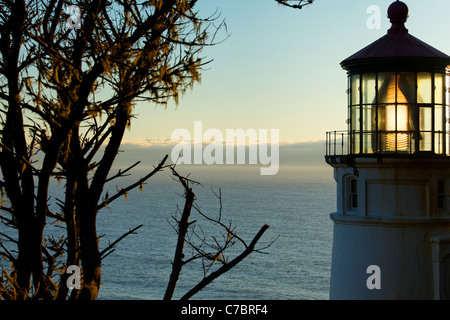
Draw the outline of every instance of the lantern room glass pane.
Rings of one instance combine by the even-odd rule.
[[[352,75],[350,78],[351,86],[350,91],[351,97],[350,102],[351,100],[351,105],[355,105],[360,103],[360,75]]]
[[[413,130],[412,115],[412,106],[405,104],[390,104],[386,105],[382,105],[378,106],[378,130],[383,131],[408,131]]]
[[[434,111],[435,109],[434,126],[434,131],[443,131],[443,109],[442,105],[435,105]]]
[[[397,122],[396,126],[396,130],[399,131],[408,131],[411,129],[410,118],[410,111],[411,109],[409,105],[403,104],[399,104],[397,105],[396,116],[396,122]]]
[[[360,106],[353,106],[355,107],[351,107],[351,116],[350,127],[350,131],[354,133],[355,131],[359,133],[361,131],[360,126]]]
[[[420,110],[419,119],[420,127],[420,131],[431,131],[432,129],[432,108],[430,107],[421,107]]]
[[[386,111],[386,107],[383,105],[379,105],[377,109],[378,111],[378,125],[377,130],[380,131],[384,131],[385,129],[386,123],[385,119],[386,119],[385,115]]]
[[[418,103],[431,103],[432,101],[432,74],[428,72],[421,72],[417,75],[418,97]]]
[[[359,154],[360,152],[360,134],[358,133],[353,133],[351,136],[351,149],[353,154]]]
[[[363,124],[363,131],[373,131],[376,129],[375,126],[375,106],[369,105],[363,105],[362,109],[363,113],[363,118],[362,116]]]
[[[411,72],[402,72],[397,75],[397,87],[396,98],[397,103],[415,103],[416,99],[416,83],[415,85],[416,74]]]
[[[366,133],[362,133],[363,143],[363,148],[362,152],[366,154],[374,153],[375,151],[375,141],[376,137],[374,132],[364,132]]]
[[[437,73],[439,74],[435,74],[435,103],[438,104],[443,104],[444,94],[444,74],[443,74]]]
[[[351,130],[354,131],[360,131],[360,106],[355,106],[351,107]]]
[[[393,73],[380,73],[378,79],[378,102],[387,104],[404,103],[415,103],[415,73],[408,73],[404,72],[402,73],[398,73],[397,75]]]
[[[413,105],[409,104],[387,104],[387,105],[378,105],[378,130],[381,134],[378,143],[381,150],[390,152],[395,151],[401,152],[406,151],[412,152],[413,148],[414,148],[411,131],[414,131],[414,125],[412,120],[413,116],[412,115]]]
[[[395,74],[390,72],[386,73],[379,73],[378,76],[378,103],[393,103],[395,102],[391,95],[389,98],[387,93],[389,86],[395,85]]]
[[[363,133],[362,135],[363,153],[373,153],[375,148],[375,144],[376,138],[375,134],[376,128],[376,109],[375,105],[363,105],[362,108]]]
[[[439,133],[435,133],[435,148],[434,152],[437,154],[443,154],[444,152],[444,145],[443,134]]]
[[[430,132],[421,132],[420,134],[421,138],[420,143],[420,151],[432,151],[432,133]]]
[[[365,104],[370,104],[375,103],[376,95],[376,74],[363,74],[362,79],[362,95],[363,99],[362,103]]]

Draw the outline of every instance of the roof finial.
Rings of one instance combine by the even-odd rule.
[[[408,32],[404,25],[408,18],[409,10],[407,6],[404,2],[397,0],[390,5],[388,9],[388,19],[389,17],[391,24],[392,22],[392,26],[388,31],[389,33],[396,32]]]

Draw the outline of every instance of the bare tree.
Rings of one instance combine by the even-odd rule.
[[[264,224],[249,244],[240,237],[232,225],[231,221],[226,225],[222,220],[222,199],[221,192],[215,193],[220,205],[217,217],[212,217],[204,213],[195,202],[195,195],[191,187],[192,183],[198,185],[199,183],[181,175],[175,170],[175,165],[170,168],[174,175],[184,187],[185,204],[183,210],[179,219],[172,217],[176,223],[172,226],[178,235],[176,248],[172,265],[172,270],[164,298],[166,301],[172,299],[179,276],[184,265],[200,259],[204,276],[194,287],[181,297],[182,300],[189,299],[204,288],[210,283],[225,273],[229,271],[253,252],[263,253],[263,250],[269,247],[273,241],[266,246],[261,248],[255,248],[257,243],[265,232],[270,227]],[[192,209],[195,209],[199,216],[217,227],[222,231],[219,234],[207,235],[201,227],[197,228],[198,220],[190,221]],[[236,245],[236,243],[240,243],[244,249],[236,257],[230,260],[227,255],[230,248]],[[186,256],[184,248],[187,244],[191,250],[191,256]],[[214,271],[210,272],[216,264],[221,265]]]

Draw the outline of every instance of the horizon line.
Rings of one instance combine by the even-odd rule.
[[[140,147],[168,147],[177,145],[183,142],[180,141],[174,141],[169,138],[160,137],[158,138],[146,138],[124,139],[122,141],[122,145],[130,145]],[[302,140],[287,139],[278,142],[280,147],[293,146],[301,144],[309,144],[326,143],[326,139],[316,139]],[[216,142],[214,140],[206,141],[202,140],[202,145],[209,144]],[[258,141],[246,141],[246,146],[254,144],[258,144]],[[197,142],[193,139],[191,139],[184,142],[192,145]],[[221,143],[226,144],[225,138]],[[239,146],[235,141],[234,146]],[[267,142],[270,143],[270,140]]]

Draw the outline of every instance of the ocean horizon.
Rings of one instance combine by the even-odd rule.
[[[222,197],[222,221],[235,227],[237,234],[249,243],[264,224],[270,225],[256,247],[264,247],[274,241],[262,254],[255,252],[235,267],[214,281],[191,299],[229,300],[328,300],[332,237],[332,222],[328,215],[335,210],[336,201],[335,186],[331,169],[319,164],[315,167],[281,167],[279,173],[273,176],[260,176],[258,166],[179,166],[177,171],[202,184],[192,186],[200,209],[209,216],[216,217],[219,211],[219,202],[215,194],[220,190]],[[129,235],[116,246],[115,251],[103,260],[102,273],[102,284],[99,296],[100,300],[162,300],[168,282],[178,234],[170,225],[177,213],[177,206],[182,210],[184,204],[183,189],[180,183],[172,178],[170,172],[166,170],[149,179],[142,189],[129,192],[127,199],[121,198],[99,212],[97,224],[101,250],[124,233],[138,225],[143,224],[136,234]],[[173,299],[178,299],[203,278],[203,272],[199,262],[183,266]],[[220,234],[193,210],[189,221],[196,221],[210,240],[213,235],[220,239]],[[141,168],[131,176],[114,181],[107,189],[111,190],[134,181],[149,171]],[[243,251],[242,247],[232,247],[228,256],[230,260]],[[190,251],[186,245],[185,256],[189,257]]]
[[[222,222],[231,225],[239,236],[249,243],[264,224],[270,225],[255,248],[264,248],[263,253],[255,252],[191,298],[195,300],[328,300],[333,226],[329,214],[336,209],[336,190],[332,169],[318,158],[316,164],[281,165],[277,175],[260,175],[260,165],[178,165],[176,171],[201,184],[191,184],[196,197],[196,202],[202,212],[213,218],[219,216],[220,204],[216,194],[220,191],[222,198]],[[136,188],[99,211],[97,219],[97,231],[100,251],[104,249],[111,243],[128,231],[142,224],[141,228],[118,243],[112,252],[102,260],[102,282],[98,300],[163,300],[170,274],[177,240],[177,233],[172,227],[174,219],[184,207],[184,188],[172,175],[168,168],[148,179],[141,189]],[[200,259],[183,267],[173,298],[177,300],[204,278]],[[111,196],[119,189],[135,182],[151,171],[153,167],[144,165],[133,168],[131,175],[113,180],[106,185],[104,192]],[[221,237],[221,232],[192,209],[190,222],[195,221],[196,230],[202,230],[208,240]],[[57,210],[56,199],[64,196],[64,181],[54,181],[49,189],[51,210]],[[62,228],[49,222],[45,230],[46,235],[61,235]],[[229,250],[227,257],[230,261],[245,249],[238,244]],[[184,253],[187,260],[192,252],[186,244]],[[127,167],[121,165],[112,170],[112,174]],[[14,230],[0,230],[9,233],[14,237]],[[138,157],[145,163],[150,163],[149,159]],[[4,269],[10,266],[1,265]]]

